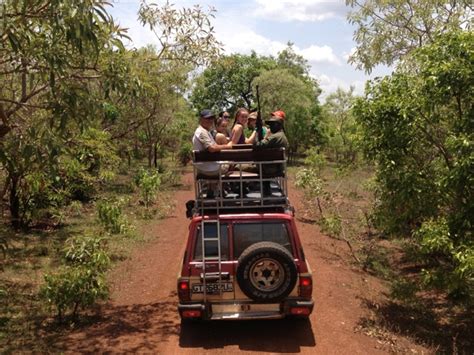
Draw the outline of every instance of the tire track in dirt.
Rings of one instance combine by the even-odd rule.
[[[176,277],[179,270],[187,236],[188,221],[185,217],[185,202],[193,197],[191,173],[183,176],[184,189],[176,192],[173,197],[176,207],[173,215],[160,221],[153,221],[143,233],[154,238],[134,250],[128,259],[119,264],[112,272],[110,278],[113,284],[112,298],[102,309],[100,321],[76,330],[61,339],[57,347],[66,352],[107,352],[118,353],[129,352],[170,354],[203,353],[224,354],[241,352],[328,354],[380,354],[391,350],[374,339],[354,330],[367,311],[363,306],[363,300],[375,298],[383,291],[383,287],[378,280],[351,268],[345,244],[322,235],[317,226],[298,221],[298,230],[304,246],[306,255],[313,269],[315,309],[309,321],[288,320],[270,321],[214,322],[181,325],[177,311]],[[290,197],[297,210],[302,207],[302,196],[290,185]],[[410,348],[423,349],[409,343]]]

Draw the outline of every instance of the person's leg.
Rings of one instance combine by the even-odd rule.
[[[225,135],[221,133],[217,133],[215,139],[215,140],[218,145],[224,145],[228,143],[228,141]]]

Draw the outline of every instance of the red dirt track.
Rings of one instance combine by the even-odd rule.
[[[352,267],[345,243],[321,235],[318,226],[298,221],[298,226],[306,256],[313,270],[315,309],[309,321],[287,320],[272,321],[214,322],[181,325],[177,310],[176,281],[186,241],[188,221],[185,217],[185,202],[193,197],[191,173],[183,177],[184,187],[173,195],[177,206],[171,217],[150,224],[143,233],[154,237],[151,241],[141,245],[113,270],[111,277],[113,285],[111,301],[102,308],[102,315],[98,322],[75,330],[60,341],[60,347],[66,352],[103,352],[122,353],[127,352],[172,354],[203,353],[224,354],[244,352],[325,354],[379,354],[394,351],[389,346],[356,330],[360,321],[368,312],[363,301],[378,299],[385,288],[380,281]],[[290,186],[290,197],[296,208],[296,215],[301,207],[301,195]],[[411,344],[405,339],[401,339],[404,348],[410,348],[417,352],[427,351],[419,346]]]

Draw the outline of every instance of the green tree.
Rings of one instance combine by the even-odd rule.
[[[191,101],[194,107],[200,110],[206,108],[210,108],[216,110],[228,109],[232,111],[240,107],[244,107],[249,108],[255,106],[255,99],[252,89],[252,81],[265,70],[275,68],[277,64],[274,59],[267,57],[259,56],[254,52],[250,55],[235,54],[227,56],[224,56],[210,65],[196,81],[192,92]]]
[[[392,65],[416,49],[433,42],[437,34],[450,30],[463,28],[468,29],[472,27],[472,15],[473,9],[472,2],[468,0],[457,1],[453,0],[397,0],[393,1],[375,0],[346,0],[346,4],[354,9],[349,13],[348,20],[357,27],[353,35],[358,47],[348,61],[357,64],[357,68],[364,69],[369,72],[378,64]]]
[[[3,1],[0,11],[2,26],[0,38],[0,74],[3,85],[0,89],[0,114],[2,125],[0,134],[3,138],[0,144],[0,162],[7,172],[4,191],[9,191],[11,217],[15,224],[24,222],[36,207],[45,207],[49,204],[59,206],[63,197],[57,185],[63,182],[59,156],[73,146],[76,139],[102,110],[102,103],[98,97],[89,93],[94,90],[99,78],[106,86],[117,81],[120,71],[111,76],[108,69],[115,61],[115,54],[124,50],[119,39],[124,35],[104,9],[105,1],[95,0],[79,2],[66,0],[44,1],[22,1]]]
[[[211,19],[214,17],[215,9],[211,8],[206,12],[199,5],[189,8],[186,7],[178,9],[167,0],[165,4],[159,5],[154,3],[148,4],[146,0],[142,0],[139,9],[139,19],[144,26],[147,25],[154,32],[156,37],[160,44],[159,51],[157,55],[157,59],[174,62],[178,61],[187,65],[192,64],[196,66],[208,64],[219,56],[221,51],[221,45],[215,37]]]
[[[277,59],[277,63],[280,68],[286,68],[296,76],[301,77],[309,78],[310,67],[307,60],[303,56],[296,54],[293,48],[293,43],[287,42],[287,47],[278,54]]]
[[[326,143],[327,148],[334,153],[334,157],[336,161],[342,161],[352,163],[355,161],[357,153],[357,142],[359,134],[358,126],[352,114],[352,106],[355,100],[354,87],[350,87],[350,89],[346,91],[340,88],[328,96],[323,107],[323,112],[322,116],[324,121],[326,133],[328,140]]]
[[[319,88],[313,85],[313,81],[306,81],[299,77],[294,76],[289,69],[276,69],[263,72],[259,77],[254,80],[253,85],[259,85],[261,96],[262,114],[267,115],[273,111],[280,109],[285,111],[287,118],[285,121],[285,130],[289,140],[291,153],[296,153],[301,147],[305,148],[314,143],[318,139],[319,133],[319,124],[318,120],[319,106],[317,99],[319,92]]]
[[[161,7],[142,3],[139,16],[142,22],[149,25],[158,35],[161,47],[156,50],[127,51],[120,41],[124,34],[104,8],[108,2],[100,0],[75,1],[71,0],[35,1],[25,0],[17,1],[3,1],[0,10],[2,26],[0,34],[0,75],[3,85],[0,89],[0,163],[6,174],[3,191],[9,194],[11,219],[15,225],[27,224],[33,219],[35,210],[46,210],[50,207],[58,208],[78,194],[72,192],[72,187],[83,195],[90,195],[90,187],[104,180],[107,171],[116,160],[117,148],[127,147],[124,137],[133,139],[132,147],[145,146],[150,164],[156,164],[161,144],[175,144],[166,134],[167,124],[177,110],[186,111],[183,96],[187,86],[187,74],[198,64],[204,64],[219,53],[219,48],[210,26],[211,13],[204,12],[199,8],[176,10],[168,3]]]
[[[404,236],[413,234],[421,254],[427,259],[425,280],[428,285],[446,288],[452,296],[472,296],[474,275],[472,220],[474,213],[474,169],[474,106],[474,34],[469,31],[455,31],[439,36],[433,43],[413,52],[413,60],[418,69],[415,73],[401,69],[390,77],[379,79],[369,85],[364,99],[358,99],[353,112],[365,130],[363,140],[368,155],[377,162],[377,180],[379,184],[378,213],[380,226],[389,232]]]

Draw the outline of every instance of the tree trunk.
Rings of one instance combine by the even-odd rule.
[[[157,154],[158,156],[158,144],[156,143],[154,144],[153,155],[153,161],[155,169],[159,168],[158,167],[157,158],[158,160]]]
[[[147,156],[148,162],[148,168],[150,168],[151,170],[153,159],[153,147],[154,146],[150,145],[148,147],[148,152]]]
[[[18,194],[19,177],[17,176],[11,176],[10,179],[11,184],[10,187],[10,209],[11,219],[12,225],[16,228],[20,226],[20,202]]]

